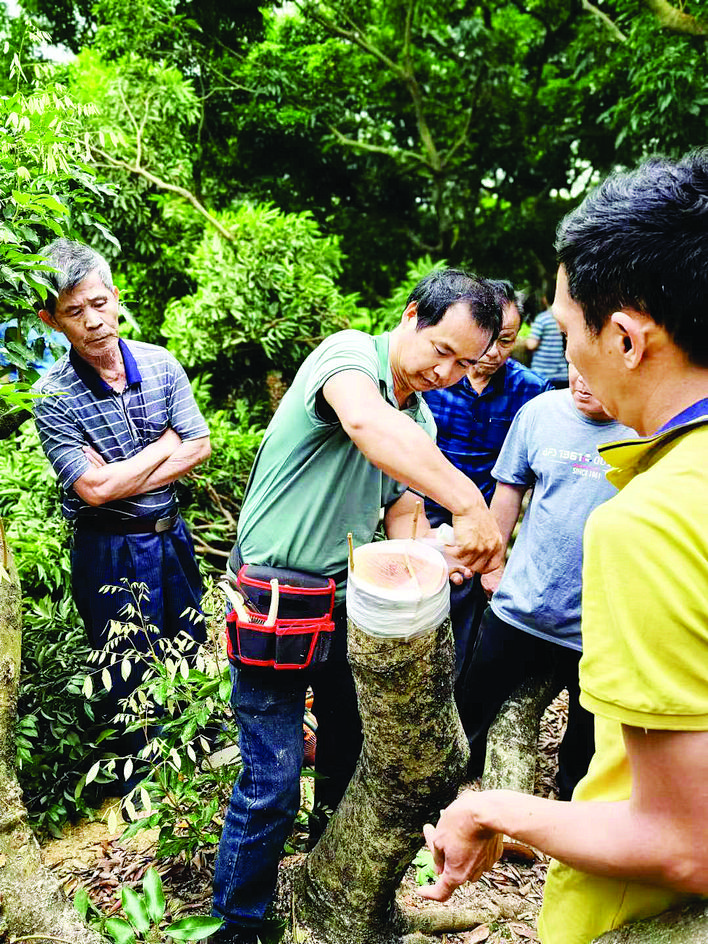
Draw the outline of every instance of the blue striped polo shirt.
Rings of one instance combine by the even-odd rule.
[[[208,427],[197,406],[184,369],[165,348],[141,342],[119,341],[126,374],[126,387],[120,394],[101,379],[97,372],[73,350],[59,360],[34,386],[40,395],[34,402],[35,421],[43,449],[57,475],[62,491],[62,513],[70,521],[83,516],[115,517],[120,520],[144,516],[159,517],[176,505],[176,492],[172,483],[146,493],[109,502],[97,508],[86,504],[72,488],[74,482],[89,469],[90,464],[83,451],[84,445],[90,445],[108,463],[131,458],[157,439],[170,427],[185,441],[209,436]]]
[[[539,345],[532,354],[531,368],[549,380],[568,380],[568,364],[565,357],[564,340],[550,309],[539,314],[534,321],[530,329],[529,336],[539,340]]]

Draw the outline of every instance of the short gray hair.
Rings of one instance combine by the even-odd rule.
[[[59,238],[39,251],[57,271],[42,273],[53,290],[46,297],[44,307],[53,317],[56,309],[56,300],[62,292],[71,292],[93,271],[97,272],[104,286],[110,290],[114,289],[110,266],[103,256],[86,244],[65,238]]]

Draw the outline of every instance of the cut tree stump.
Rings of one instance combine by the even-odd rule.
[[[365,741],[354,776],[318,844],[299,869],[294,882],[291,926],[286,940],[324,944],[391,944],[399,941],[413,929],[394,904],[394,895],[408,866],[422,844],[422,825],[437,821],[441,809],[454,799],[466,772],[468,747],[453,697],[453,638],[448,619],[424,636],[405,642],[374,638],[349,620],[349,658],[356,684]]]

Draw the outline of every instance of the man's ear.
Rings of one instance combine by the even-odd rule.
[[[401,321],[402,324],[406,324],[414,321],[417,317],[417,301],[411,301],[407,306],[403,313]]]
[[[613,341],[618,347],[620,356],[628,370],[636,369],[647,354],[648,336],[651,320],[644,314],[629,310],[623,310],[612,313],[610,322],[614,329],[614,336]]]
[[[39,310],[38,314],[41,320],[50,327],[57,330],[57,324],[55,318],[47,309],[43,309]]]

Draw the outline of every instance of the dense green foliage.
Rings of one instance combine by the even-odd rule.
[[[232,372],[250,373],[252,353],[259,350],[273,364],[289,370],[297,367],[311,349],[333,331],[344,329],[356,313],[355,298],[341,295],[335,281],[343,266],[336,238],[323,238],[309,214],[284,214],[273,207],[242,205],[232,213],[220,214],[219,220],[233,237],[228,241],[219,233],[206,233],[187,264],[199,288],[194,294],[172,302],[166,310],[163,332],[169,339],[169,347],[186,367],[215,367],[226,362]]]

